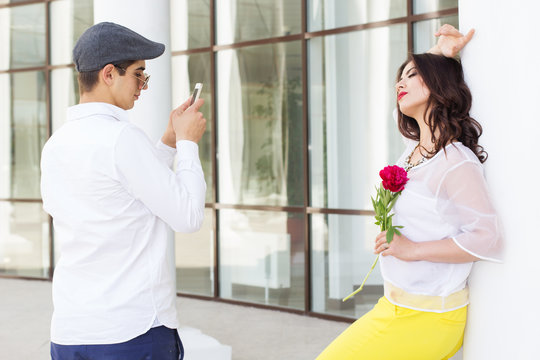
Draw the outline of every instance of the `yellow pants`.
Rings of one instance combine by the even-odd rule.
[[[413,310],[393,305],[383,296],[372,310],[356,321],[333,341],[317,358],[317,360],[434,360],[449,359],[458,351],[462,344],[467,314],[467,307],[443,313],[428,312]]]

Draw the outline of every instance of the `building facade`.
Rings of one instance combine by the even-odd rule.
[[[200,153],[208,187],[205,222],[201,231],[192,235],[175,234],[178,293],[187,295],[241,303],[345,320],[355,319],[370,309],[382,294],[382,281],[377,269],[371,276],[364,291],[348,302],[340,301],[360,284],[374,259],[372,244],[378,230],[373,221],[370,198],[378,181],[378,170],[396,160],[404,147],[392,118],[395,101],[394,84],[397,70],[409,52],[426,52],[435,42],[434,32],[445,22],[458,27],[458,0],[387,0],[383,1],[277,0],[164,0],[146,6],[165,8],[157,17],[141,8],[143,1],[117,1],[118,12],[137,23],[160,28],[165,40],[153,38],[150,33],[140,32],[154,40],[165,42],[168,49],[161,62],[147,61],[151,86],[131,112],[154,140],[165,127],[169,109],[185,100],[196,82],[203,82],[204,112],[209,125],[200,145]],[[78,88],[70,51],[78,37],[89,26],[103,19],[103,0],[0,1],[0,276],[51,279],[58,254],[51,219],[42,211],[39,187],[39,165],[41,148],[50,135],[63,123],[66,107],[78,103]],[[154,108],[165,109],[165,116],[155,115]]]

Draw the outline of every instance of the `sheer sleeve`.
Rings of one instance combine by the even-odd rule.
[[[501,233],[496,213],[491,201],[481,165],[475,162],[468,160],[451,167],[442,178],[437,194],[437,209],[444,220],[458,230],[452,238],[457,245],[465,251],[481,259],[498,262],[502,261],[502,248]]]

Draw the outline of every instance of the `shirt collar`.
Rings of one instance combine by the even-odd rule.
[[[75,120],[90,116],[97,115],[108,115],[114,118],[119,121],[129,121],[129,116],[127,111],[120,108],[114,105],[106,103],[100,102],[92,102],[88,103],[85,103],[72,106],[67,109],[67,120]]]

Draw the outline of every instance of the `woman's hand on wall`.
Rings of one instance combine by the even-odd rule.
[[[448,57],[456,57],[459,53],[467,44],[472,38],[474,34],[475,30],[471,29],[466,35],[461,34],[458,30],[451,25],[445,23],[435,34],[438,38],[437,44],[428,51],[430,53],[441,55]]]

